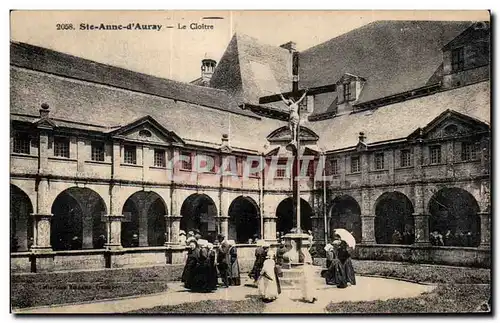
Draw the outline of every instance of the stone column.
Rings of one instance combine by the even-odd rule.
[[[84,212],[82,218],[82,249],[89,249],[93,248],[93,218],[91,213],[87,210],[88,206],[82,211]]]
[[[424,246],[428,246],[430,245],[429,234],[429,214],[421,213],[415,213],[413,214],[415,226],[415,239],[414,244],[417,245]]]
[[[228,235],[229,231],[229,227],[228,229],[229,223],[229,216],[219,216],[217,218],[219,225],[219,234],[221,234],[227,239],[229,239]]]
[[[148,246],[148,211],[149,207],[146,207],[147,203],[137,203],[138,205],[142,204],[142,207],[140,207],[139,212],[139,233],[138,231],[139,239],[139,247],[144,247]]]
[[[265,215],[263,216],[264,224],[264,231],[263,229],[264,234],[263,239],[267,241],[272,243],[276,242],[276,220],[277,218],[273,215]]]
[[[490,241],[491,233],[491,216],[490,212],[479,212],[478,215],[480,217],[481,239],[479,247],[481,248],[490,249],[491,247],[491,239]]]
[[[106,215],[107,231],[107,242],[105,245],[106,249],[111,250],[122,249],[121,240],[121,223],[125,217],[122,215]]]
[[[362,243],[365,244],[373,244],[376,242],[375,239],[375,230],[374,226],[375,216],[369,215],[361,215],[362,229]]]
[[[37,193],[38,204],[37,205],[37,212],[32,215],[35,221],[35,229],[34,244],[31,248],[35,251],[40,252],[52,251],[51,244],[51,220],[52,216],[50,208],[48,201],[48,196],[49,192],[48,181],[46,178],[41,178],[38,184]]]
[[[168,237],[169,240],[166,241],[166,245],[178,245],[179,243],[180,222],[182,218],[182,216],[172,215],[168,215],[164,217],[167,219],[167,227],[169,232]]]
[[[49,139],[48,132],[44,130],[40,130],[39,139],[39,165],[38,169],[40,174],[46,173],[48,170],[48,145]]]

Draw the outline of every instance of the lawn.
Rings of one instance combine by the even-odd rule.
[[[437,288],[431,292],[423,294],[415,298],[399,299],[394,299],[383,301],[350,302],[334,303],[329,304],[326,309],[331,313],[467,313],[475,311],[480,304],[488,301],[490,294],[490,277],[491,271],[487,269],[424,265],[404,263],[398,264],[387,262],[363,261],[354,261],[354,267],[357,274],[372,275],[409,280],[415,282],[436,284]]]
[[[255,297],[240,301],[214,300],[207,300],[198,302],[179,304],[181,305],[161,306],[147,309],[143,309],[126,313],[129,314],[255,314],[262,313],[265,304],[259,299]]]

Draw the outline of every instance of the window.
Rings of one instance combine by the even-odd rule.
[[[14,153],[25,154],[30,154],[30,152],[31,138],[26,134],[17,134],[14,136],[13,143],[13,151]]]
[[[343,85],[343,93],[344,101],[346,101],[346,102],[351,100],[351,94],[352,96],[350,83],[346,83],[344,84]]]
[[[430,147],[430,164],[437,164],[441,163],[441,146],[437,145]]]
[[[91,160],[94,161],[104,161],[105,159],[104,154],[105,156],[104,149],[104,143],[102,142],[92,142],[91,145]]]
[[[478,148],[478,143],[462,142],[461,159],[463,161],[467,161],[476,160],[478,157],[478,153],[479,149]]]
[[[192,157],[190,152],[187,152],[185,151],[180,153],[181,167],[182,170],[186,170],[191,171],[192,169]]]
[[[205,154],[203,155],[198,155],[198,158],[200,158],[199,162],[200,170],[198,171],[204,170],[209,164],[209,162],[212,163],[211,168],[206,171],[208,172],[215,173],[216,171],[216,162],[217,164],[216,156]]]
[[[260,161],[258,160],[252,160],[250,164],[251,170],[253,169],[257,169],[257,170],[254,171],[250,171],[249,174],[250,177],[254,177],[259,178],[260,176],[260,172],[258,169],[261,168],[262,168],[260,165]],[[249,167],[248,160],[247,161],[245,164],[245,167]]]
[[[157,167],[166,167],[165,150],[161,149],[154,149],[154,166]]]
[[[457,48],[452,50],[452,71],[458,71],[463,70],[464,66],[464,49],[462,46],[461,48]]]
[[[136,154],[136,147],[134,146],[130,146],[126,145],[125,147],[124,145],[124,163],[127,164],[135,164],[137,163]]]
[[[315,160],[309,160],[306,176],[309,177],[314,177],[315,171]]]
[[[286,176],[286,170],[283,166],[287,165],[287,159],[279,159],[277,163],[276,177],[279,178],[285,178]]]
[[[402,149],[400,153],[400,167],[407,167],[411,166],[411,153],[409,149]]]
[[[351,157],[351,173],[359,173],[360,171],[360,157],[358,156],[354,157]]]
[[[333,159],[330,161],[331,171],[331,175],[338,175],[339,171],[338,159]]]
[[[69,150],[69,139],[65,137],[54,137],[54,156],[59,157],[63,157],[68,158],[70,157]]]
[[[384,161],[384,153],[376,153],[375,156],[375,169],[378,170],[383,170],[385,168]]]

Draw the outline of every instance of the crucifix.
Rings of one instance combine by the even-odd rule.
[[[292,248],[285,254],[289,263],[303,263],[305,258],[310,257],[309,253],[306,247],[309,236],[302,233],[301,224],[301,209],[300,186],[298,179],[300,172],[300,125],[301,121],[299,104],[306,98],[306,95],[313,95],[336,91],[336,85],[334,84],[308,89],[299,90],[298,86],[299,76],[299,52],[292,52],[292,90],[293,91],[260,98],[259,103],[263,104],[275,102],[281,100],[289,107],[289,127],[291,135],[291,140],[287,147],[292,151],[294,158],[295,169],[292,181],[293,198],[294,204],[293,211],[296,222],[296,232],[292,232],[285,235],[285,239],[289,239]]]

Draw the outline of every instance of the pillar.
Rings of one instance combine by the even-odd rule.
[[[49,139],[48,132],[44,130],[41,130],[39,134],[39,173],[41,174],[45,173],[48,169],[48,145]]]
[[[417,245],[426,246],[430,245],[429,234],[429,214],[421,213],[415,213],[413,214],[415,226],[415,239],[414,244]]]
[[[111,250],[122,249],[121,240],[121,223],[125,217],[122,215],[112,215],[110,214],[105,216],[107,225],[107,242],[105,245],[106,249]]]
[[[272,215],[264,215],[264,231],[263,229],[264,234],[263,239],[270,242],[276,242],[276,216]]]
[[[82,249],[92,249],[93,247],[93,219],[92,214],[88,211],[89,205],[88,205],[83,209],[82,226]]]
[[[478,215],[480,219],[481,238],[479,247],[481,248],[490,249],[491,247],[491,213],[489,212],[479,212]]]
[[[48,201],[49,190],[48,181],[46,178],[42,178],[38,183],[37,194],[37,212],[32,215],[35,221],[34,244],[32,247],[33,250],[39,252],[52,251],[51,244],[51,220],[52,216],[50,208]]]
[[[376,242],[375,239],[375,216],[371,215],[361,215],[362,229],[362,243],[365,244],[372,244]]]
[[[217,218],[219,225],[219,234],[221,234],[227,239],[229,239],[228,235],[229,231],[229,216],[219,216]]]
[[[165,217],[167,221],[168,240],[166,240],[166,245],[175,245],[179,244],[180,223],[182,216],[172,215],[166,215]]]
[[[144,207],[147,205],[151,205],[148,203],[136,203],[139,208],[139,215],[138,213],[139,219],[138,218],[139,226],[139,233],[138,231],[139,239],[139,247],[144,247],[148,246],[148,213],[149,207]],[[142,207],[138,206],[141,205]]]

